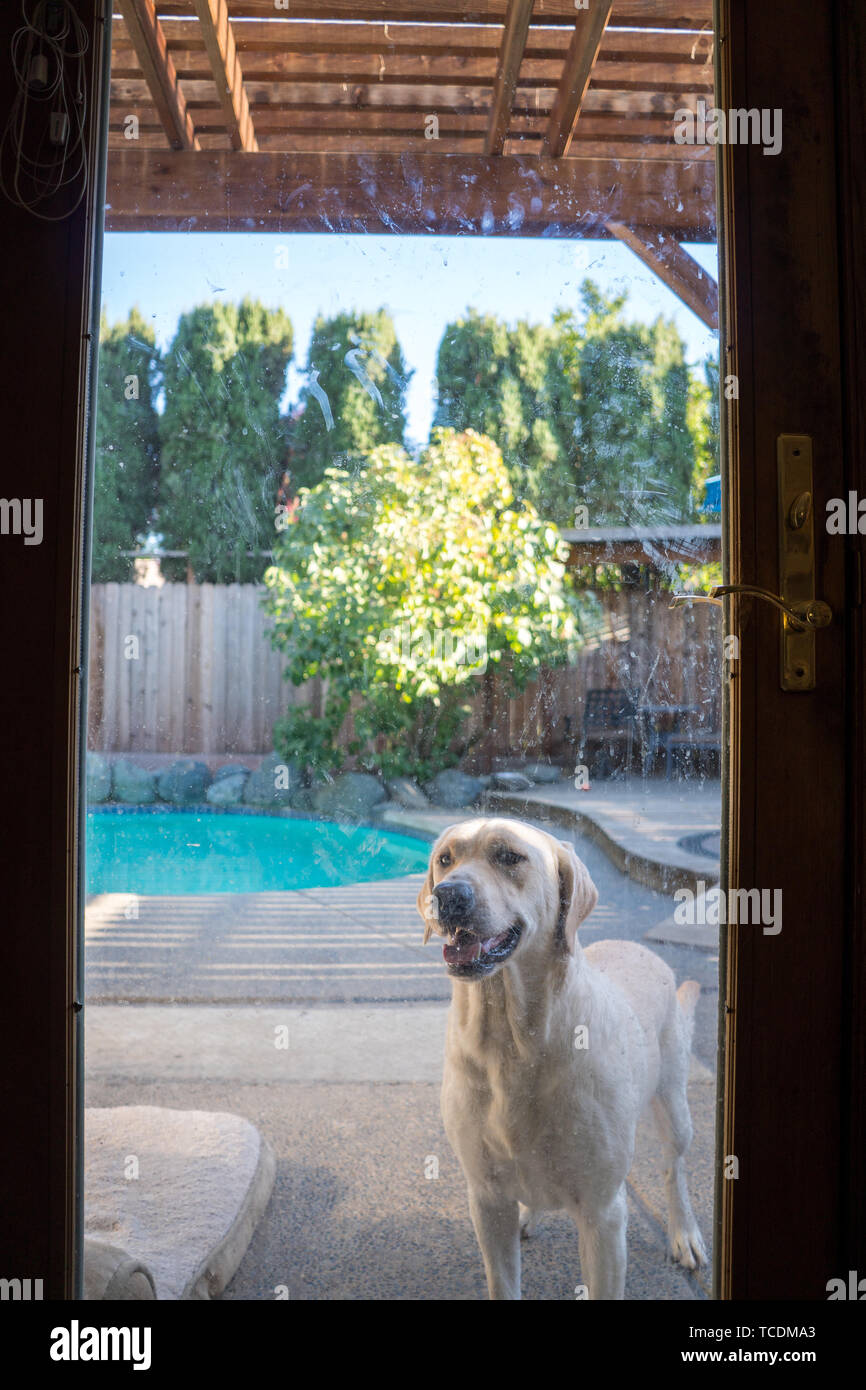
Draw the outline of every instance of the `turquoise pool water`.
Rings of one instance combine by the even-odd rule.
[[[398,833],[367,827],[312,820],[261,815],[199,814],[188,812],[95,812],[88,813],[86,848],[87,892],[93,894],[115,892],[148,895],[169,894],[248,893],[332,886],[397,877],[426,870],[429,851],[424,842]]]

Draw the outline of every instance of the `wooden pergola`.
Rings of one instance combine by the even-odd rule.
[[[717,327],[717,287],[681,244],[715,240],[714,148],[674,142],[675,112],[713,101],[712,0],[584,0],[498,0],[144,0],[114,0],[106,230],[333,231],[619,238],[711,327]]]

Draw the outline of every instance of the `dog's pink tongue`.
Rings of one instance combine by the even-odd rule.
[[[481,943],[478,939],[469,937],[463,941],[446,943],[443,948],[443,958],[448,963],[467,963],[477,959],[481,951]]]

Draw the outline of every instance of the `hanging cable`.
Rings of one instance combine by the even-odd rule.
[[[88,31],[67,0],[22,0],[23,25],[13,33],[10,49],[15,88],[13,102],[0,143],[0,190],[11,202],[44,221],[58,221],[70,216],[81,203],[87,187],[87,157],[85,143],[87,100],[85,60],[89,44]],[[61,198],[68,204],[61,212],[46,210]]]

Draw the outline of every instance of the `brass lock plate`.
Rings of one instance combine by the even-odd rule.
[[[789,607],[814,598],[816,592],[812,463],[812,440],[810,436],[784,434],[777,437],[779,521],[779,595]],[[780,678],[783,691],[807,691],[815,688],[815,631],[807,628],[798,630],[783,616],[780,640]]]

